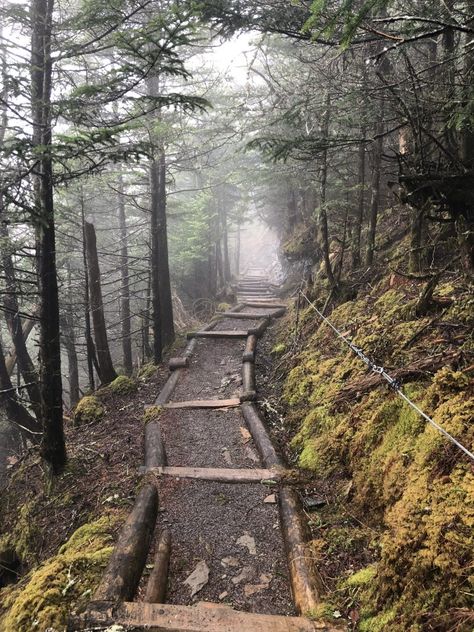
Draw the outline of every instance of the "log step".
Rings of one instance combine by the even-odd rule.
[[[272,469],[242,469],[220,468],[179,467],[178,467],[168,467],[141,468],[147,472],[152,472],[160,476],[166,476],[198,480],[203,480],[232,483],[259,483],[263,481],[269,481],[276,482],[281,479],[282,474]]]
[[[158,632],[269,632],[333,632],[342,629],[331,623],[312,621],[303,617],[289,617],[278,615],[255,614],[233,610],[220,604],[205,607],[200,604],[193,606],[186,606],[137,602],[126,602],[118,605],[105,602],[92,602],[86,612],[76,617],[72,622],[76,630],[110,626],[114,624],[139,631]]]
[[[256,320],[267,317],[265,314],[257,313],[253,313],[231,312],[217,312],[217,315],[222,318],[245,319],[252,320]]]
[[[249,335],[247,330],[232,330],[214,331],[216,330],[209,331],[205,331],[200,331],[187,333],[187,339],[194,338],[245,338]]]
[[[164,405],[164,409],[201,409],[224,408],[236,407],[240,405],[240,399],[236,398],[231,399],[213,400],[194,400],[175,402],[170,402]]]
[[[287,308],[287,305],[283,303],[278,303],[270,301],[257,301],[245,301],[244,305],[245,307],[262,308],[274,308],[276,309]]]

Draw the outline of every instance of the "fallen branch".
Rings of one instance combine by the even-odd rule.
[[[418,360],[404,367],[391,372],[391,376],[400,381],[426,376],[428,374],[432,374],[444,366],[457,363],[461,359],[462,351],[456,350],[453,350]],[[338,394],[334,400],[334,406],[356,400],[372,389],[386,382],[380,374],[370,374],[370,375],[355,379],[340,389]]]

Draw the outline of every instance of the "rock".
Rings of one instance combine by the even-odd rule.
[[[246,443],[251,440],[251,433],[244,427],[240,427],[239,429],[242,436],[243,442]]]
[[[277,500],[276,499],[276,494],[270,494],[264,499],[264,503],[269,504],[276,504]]]
[[[188,585],[191,589],[191,597],[198,593],[209,581],[209,569],[205,561],[201,560],[197,565],[194,570],[183,583]]]
[[[232,458],[230,452],[228,448],[223,448],[222,451],[223,458],[227,465],[232,465],[233,463]]]
[[[310,511],[313,510],[323,507],[324,507],[327,503],[324,499],[313,497],[308,496],[303,498],[303,504],[304,508]]]
[[[255,571],[254,567],[250,566],[244,566],[238,576],[233,577],[231,581],[235,585],[237,585],[242,582],[251,580],[254,576],[255,575]]]
[[[260,460],[257,454],[254,449],[250,446],[248,445],[244,445],[245,450],[245,454],[247,458],[257,464]]]
[[[220,599],[218,600],[222,600],[225,599],[228,595],[228,591],[223,591],[223,592],[219,594],[218,598]]]
[[[241,564],[237,558],[229,556],[229,557],[222,558],[221,563],[222,566],[227,567],[239,567]]]
[[[247,533],[237,539],[236,543],[240,545],[241,546],[247,547],[248,550],[251,555],[256,555],[256,546],[254,538]]]
[[[268,576],[263,574],[260,577],[260,584],[246,584],[244,587],[244,593],[246,597],[252,596],[252,595],[262,591],[268,589],[270,585],[271,579],[272,578]]]

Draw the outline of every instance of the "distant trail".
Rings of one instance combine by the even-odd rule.
[[[310,620],[301,615],[315,608],[319,601],[320,585],[306,548],[306,524],[297,493],[285,482],[286,472],[282,459],[276,452],[256,406],[255,359],[257,341],[274,318],[283,315],[284,304],[277,303],[272,287],[264,275],[253,271],[239,281],[237,291],[238,305],[220,315],[202,330],[188,335],[190,341],[183,356],[170,361],[171,376],[147,414],[150,418],[145,431],[145,483],[117,543],[107,570],[87,612],[74,620],[75,629],[104,629],[112,623],[124,625],[127,629],[198,632],[303,632],[341,629],[334,625]],[[153,568],[149,577],[140,579],[147,556]],[[154,540],[151,536],[156,518],[158,527]]]

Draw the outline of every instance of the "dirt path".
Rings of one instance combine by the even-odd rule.
[[[294,614],[283,540],[280,530],[275,490],[269,484],[234,484],[200,480],[196,481],[172,478],[159,481],[160,510],[157,533],[149,556],[152,561],[160,529],[167,528],[171,531],[172,544],[167,603],[189,605],[201,601],[208,601],[227,604],[244,611],[274,614]],[[239,407],[213,410],[166,409],[159,419],[169,466],[219,468],[264,468]],[[188,368],[178,383],[169,401],[175,402],[193,400],[238,398],[242,393],[242,356],[246,342],[245,338],[237,340],[215,339],[198,339]],[[220,318],[212,331],[248,330],[259,326],[261,319]],[[195,595],[186,580],[202,561],[209,570],[208,582]],[[262,319],[276,310],[244,307],[240,312],[261,314]]]

